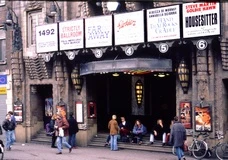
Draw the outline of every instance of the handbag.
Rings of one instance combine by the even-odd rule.
[[[59,137],[64,137],[64,130],[61,128],[59,128]]]

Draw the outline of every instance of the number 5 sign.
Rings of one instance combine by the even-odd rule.
[[[52,23],[54,24],[49,24],[40,26],[36,26],[36,52],[39,53],[51,52],[58,51],[58,36],[57,23]]]
[[[167,52],[169,48],[168,44],[164,43],[160,43],[162,44],[159,44],[158,48],[161,53],[166,53]]]

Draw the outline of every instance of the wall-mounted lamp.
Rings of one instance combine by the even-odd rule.
[[[80,76],[79,71],[79,67],[75,67],[72,72],[71,75],[72,82],[78,94],[79,96],[82,88],[82,78]]]
[[[119,75],[119,73],[113,73],[112,76],[114,77],[118,77]]]
[[[61,21],[61,17],[62,19],[61,14],[61,9],[56,1],[53,1],[50,7],[50,11],[51,15],[53,15],[57,14],[57,21]]]
[[[137,105],[140,107],[142,103],[143,97],[143,85],[141,81],[142,80],[138,80],[135,84],[135,93]]]
[[[6,26],[12,26],[14,30],[13,41],[12,46],[13,44],[13,51],[21,51],[22,49],[22,42],[21,29],[18,22],[18,17],[14,11],[10,8],[8,6],[7,10],[8,8],[6,16],[5,26],[4,28],[7,30],[7,27]],[[16,20],[14,22],[13,18],[14,16]]]
[[[187,65],[185,60],[183,59],[185,58],[183,58],[180,63],[178,69],[178,75],[181,86],[184,94],[187,94],[189,85],[189,70],[188,65]]]

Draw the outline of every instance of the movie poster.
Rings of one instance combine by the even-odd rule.
[[[53,98],[46,98],[45,101],[45,116],[50,117],[53,115]]]
[[[192,116],[191,110],[192,112],[191,107],[191,103],[189,102],[181,102],[180,105],[180,119],[182,123],[185,127],[187,129],[191,129],[192,127],[192,118],[191,114]]]
[[[212,125],[211,110],[209,106],[203,107],[195,106],[195,130],[198,131],[212,131]]]

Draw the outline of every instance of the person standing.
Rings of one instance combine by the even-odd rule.
[[[69,136],[68,143],[74,148],[76,148],[76,133],[79,131],[78,124],[75,118],[74,117],[72,112],[71,111],[70,116],[68,120],[69,126]]]
[[[112,115],[112,119],[109,121],[108,126],[109,131],[110,129],[110,134],[111,140],[110,145],[111,151],[117,151],[118,149],[117,142],[117,138],[119,129],[118,122],[116,120],[117,116],[116,118],[116,115]]]
[[[55,133],[55,126],[54,128],[55,124],[55,121],[57,116],[58,115],[54,114],[51,119],[49,123],[50,133],[52,137],[52,138],[51,148],[57,148],[55,145],[55,144],[57,137]]]
[[[55,123],[55,127],[57,139],[57,145],[58,153],[55,154],[62,154],[62,144],[64,144],[68,149],[69,147],[69,152],[70,154],[72,150],[72,146],[68,144],[66,140],[66,136],[70,135],[69,134],[68,127],[69,129],[69,124],[66,118],[66,117],[61,114],[57,114],[56,120]]]
[[[183,147],[185,143],[186,139],[186,130],[184,126],[180,121],[179,117],[177,116],[175,116],[174,119],[174,123],[171,128],[170,137],[170,142],[168,143],[173,144],[174,148],[175,146],[177,156],[178,158],[178,160],[181,160],[183,157],[183,160],[186,160],[184,154]]]
[[[3,122],[2,126],[5,131],[6,135],[6,148],[7,150],[11,150],[11,147],[13,143],[12,139],[13,133],[14,128],[15,130],[15,124],[11,119],[11,115],[9,114],[7,114],[5,120]]]
[[[10,114],[11,118],[11,120],[14,124],[16,129],[17,122],[16,124],[16,119],[13,112],[11,111],[9,111],[8,114]],[[12,144],[17,141],[16,140],[15,130],[14,128],[12,135],[12,141],[11,139],[12,143]]]

